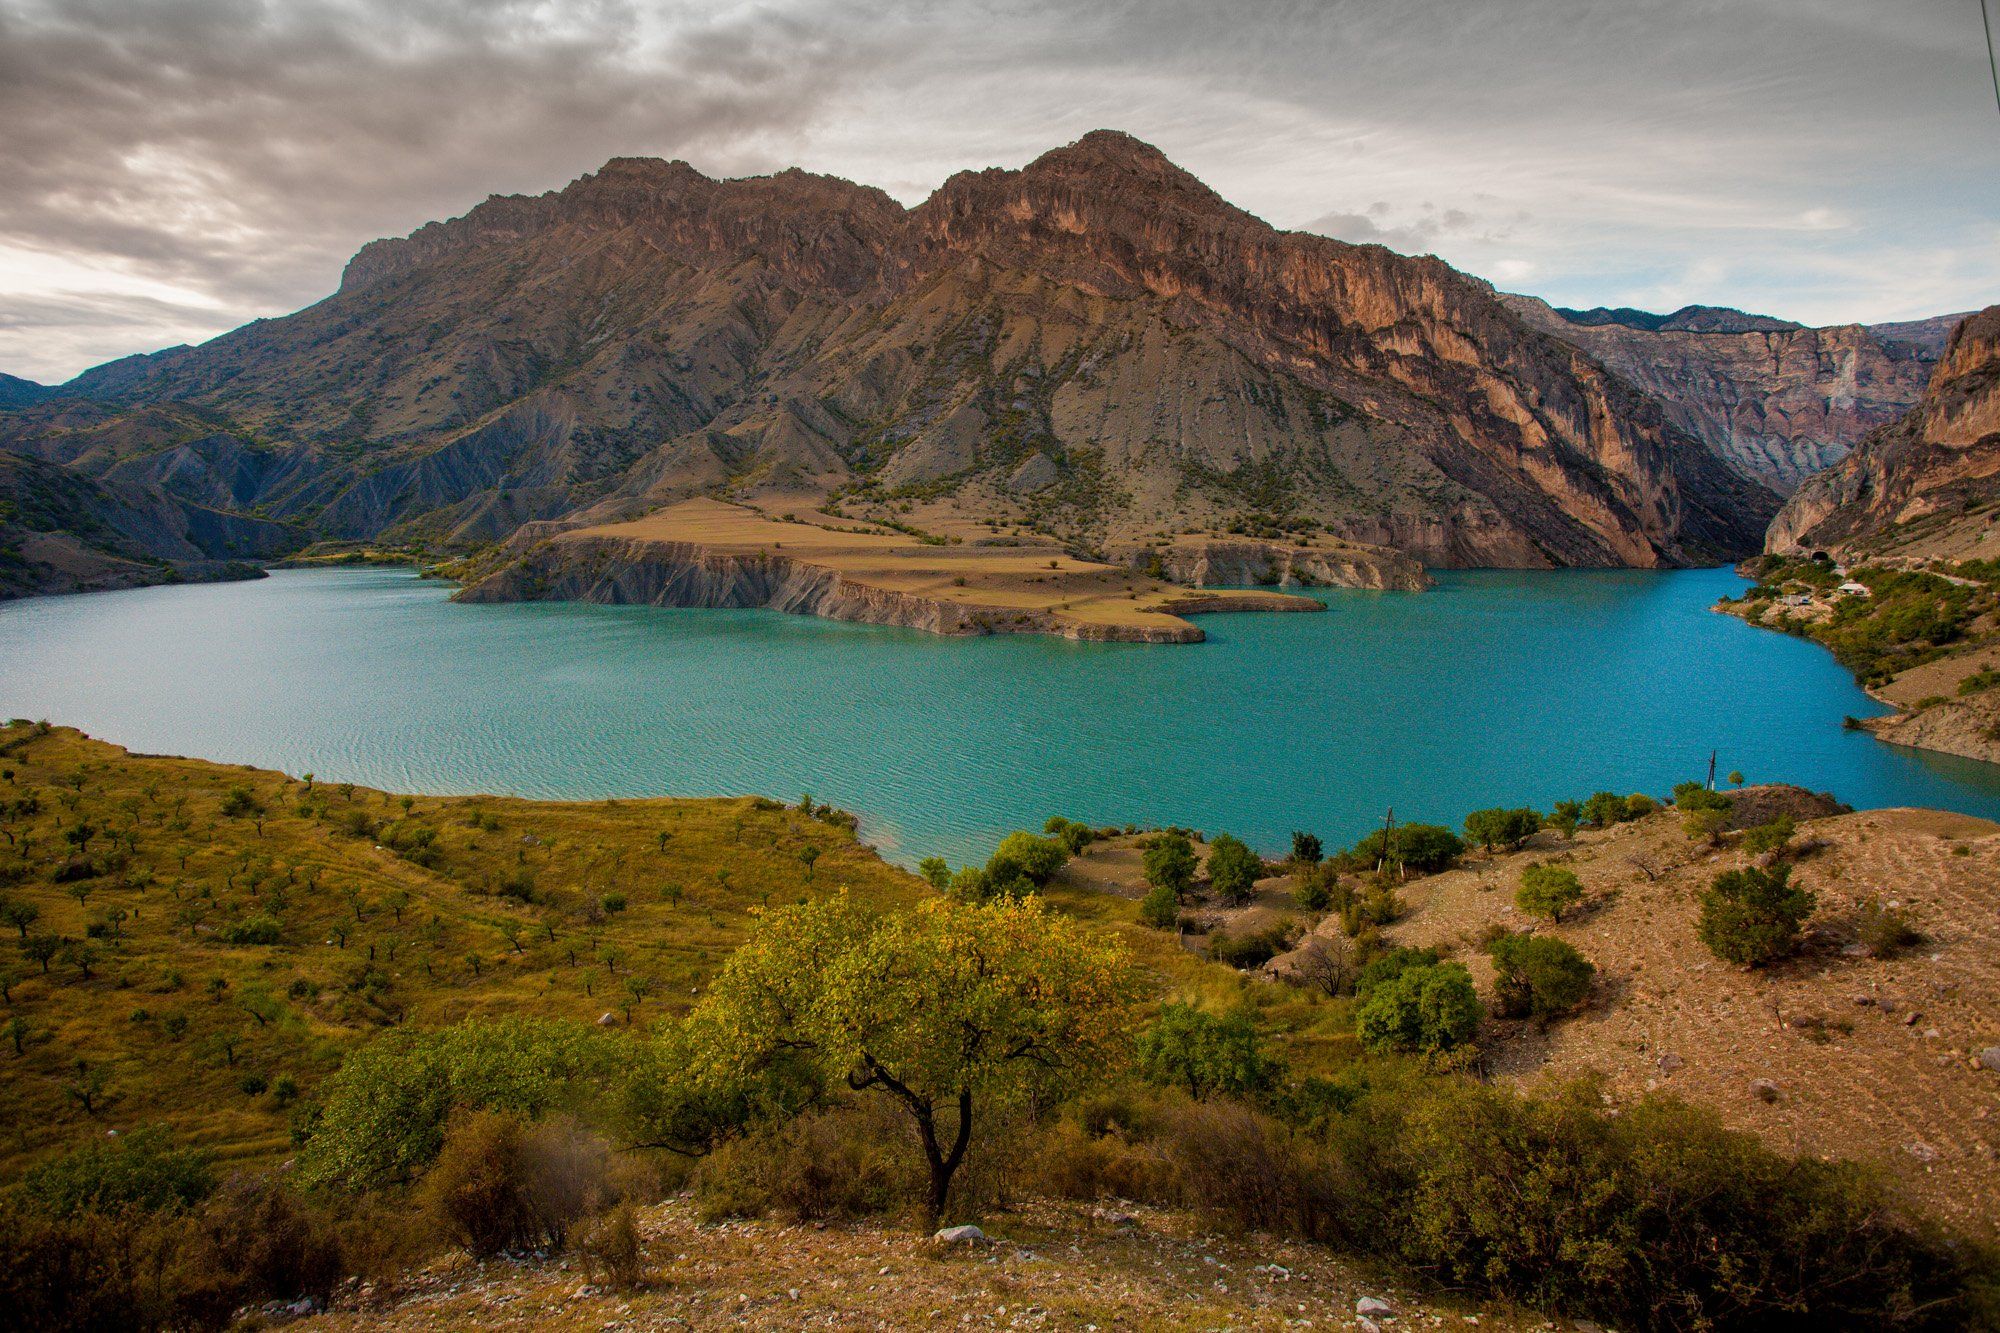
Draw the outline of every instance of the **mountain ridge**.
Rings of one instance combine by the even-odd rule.
[[[361,247],[334,295],[289,317],[254,322],[203,345],[117,361],[80,375],[64,397],[0,417],[0,446],[153,484],[191,485],[187,414],[214,425],[206,450],[237,467],[235,502],[334,540],[403,540],[455,550],[501,541],[529,521],[577,526],[630,519],[697,494],[779,509],[824,504],[963,538],[1014,527],[1117,558],[1180,535],[1333,537],[1449,566],[1678,565],[1754,550],[1778,498],[1706,450],[1645,393],[1506,307],[1487,286],[1435,260],[1269,228],[1130,135],[1099,130],[1018,168],[958,172],[913,209],[870,187],[801,171],[717,181],[680,162],[617,158],[558,192],[492,197],[459,217]]]

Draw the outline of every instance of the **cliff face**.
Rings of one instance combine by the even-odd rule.
[[[65,386],[73,397],[0,420],[14,447],[100,474],[109,467],[302,522],[321,535],[486,543],[533,521],[592,523],[627,518],[693,494],[727,495],[783,509],[838,494],[853,511],[887,518],[916,508],[926,527],[994,521],[1100,551],[1162,535],[1267,528],[1383,544],[1439,565],[1669,565],[1753,550],[1777,497],[1723,463],[1643,395],[1570,345],[1530,328],[1484,286],[1435,261],[1270,229],[1130,137],[1099,132],[1018,170],[960,174],[913,211],[875,190],[795,171],[756,180],[711,181],[685,165],[626,158],[542,198],[493,198],[460,218],[362,249],[335,296],[293,316],[254,323],[205,345],[114,363]],[[118,421],[78,422],[77,393],[118,417],[161,412],[211,419],[206,435],[156,429],[146,447],[106,447]]]
[[[1623,379],[1657,399],[1673,422],[1743,470],[1784,495],[1840,459],[1869,431],[1895,420],[1917,402],[1941,348],[1931,321],[1908,325],[1813,328],[1735,311],[1692,306],[1664,317],[1633,311],[1564,312],[1529,297],[1505,296],[1506,303],[1531,324],[1580,347]]]
[[[1841,463],[1805,484],[1786,504],[1767,534],[1767,550],[1780,553],[1823,550],[1841,557],[1886,554],[1959,558],[2000,556],[2000,305],[1969,316],[1956,327],[1919,404],[1895,423],[1873,432]]]

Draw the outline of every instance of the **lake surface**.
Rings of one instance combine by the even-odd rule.
[[[1659,792],[1704,772],[1710,750],[1754,781],[1792,781],[1864,806],[1919,804],[2000,818],[2000,767],[1891,748],[1840,726],[1843,715],[1881,712],[1822,649],[1706,610],[1743,582],[1728,571],[1444,574],[1427,594],[1323,591],[1327,614],[1204,616],[1210,642],[1197,646],[1079,644],[1031,635],[957,639],[759,611],[682,611],[573,605],[455,606],[445,586],[399,570],[280,571],[265,580],[43,599],[0,606],[0,716],[46,717],[139,750],[248,763],[397,790],[568,798],[756,792],[791,800],[804,790],[861,814],[864,834],[894,859],[982,857],[1001,834],[1058,813],[1096,823],[1174,823],[1238,833],[1264,852],[1283,851],[1294,827],[1350,842],[1394,806],[1399,818],[1453,823],[1483,804],[1549,804],[1602,789]]]

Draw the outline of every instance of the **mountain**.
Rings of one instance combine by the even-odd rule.
[[[1891,555],[1961,559],[2000,557],[2000,304],[1965,318],[1953,331],[1919,404],[1897,421],[1871,433],[1845,460],[1798,489],[1768,531],[1767,550],[1776,553],[1825,551],[1839,558]]]
[[[115,361],[64,386],[65,397],[0,419],[0,447],[297,522],[324,538],[404,538],[452,548],[494,543],[534,520],[570,525],[626,520],[696,494],[781,510],[835,501],[848,513],[956,535],[1015,525],[1104,553],[1189,533],[1328,534],[1449,566],[1674,565],[1751,551],[1777,502],[1575,346],[1532,328],[1484,285],[1435,260],[1271,229],[1128,135],[1099,131],[1018,169],[960,173],[912,210],[879,191],[795,170],[757,179],[712,180],[683,163],[624,158],[543,197],[494,197],[460,218],[362,248],[334,296],[293,316],[256,322],[204,345]]]
[[[0,412],[33,405],[57,395],[61,390],[29,380],[0,372]]]
[[[304,544],[302,534],[285,525],[192,504],[145,485],[99,482],[70,469],[0,449],[0,598],[255,576],[255,562],[284,554]]]
[[[1710,449],[1782,494],[1789,494],[1810,476],[1837,462],[1866,432],[1894,420],[1914,405],[1943,346],[1937,319],[1897,325],[1810,328],[1780,319],[1714,307],[1688,306],[1667,316],[1625,309],[1581,311],[1553,308],[1530,296],[1503,296],[1512,311],[1534,326],[1577,345],[1618,375],[1661,402],[1671,422],[1703,441]]]
[[[1614,308],[1598,307],[1587,310],[1555,307],[1553,312],[1569,323],[1587,327],[1615,325],[1648,331],[1717,332],[1765,332],[1802,328],[1797,323],[1726,307],[1687,305],[1669,314],[1658,314],[1625,307]]]

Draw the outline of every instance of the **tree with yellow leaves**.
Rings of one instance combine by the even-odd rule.
[[[774,910],[732,959],[687,1024],[697,1066],[711,1078],[739,1082],[772,1062],[806,1054],[827,1079],[892,1096],[913,1120],[930,1175],[926,1207],[933,1222],[945,1211],[953,1175],[966,1157],[978,1119],[1029,1101],[1057,1097],[1106,1074],[1128,1047],[1121,1020],[1136,991],[1133,969],[1120,945],[1046,909],[1037,898],[970,903],[931,898],[910,911],[874,917],[838,897]]]

